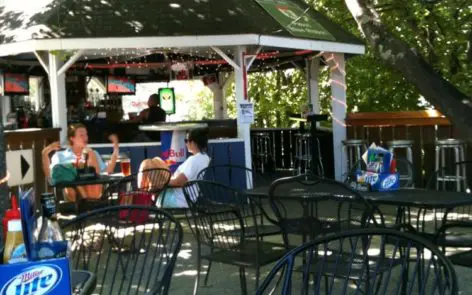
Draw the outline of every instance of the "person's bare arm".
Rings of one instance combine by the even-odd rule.
[[[86,148],[87,150],[88,155],[88,159],[87,163],[86,163],[88,167],[92,167],[95,169],[96,173],[100,173],[100,169],[96,155],[94,151],[90,148]]]
[[[45,175],[47,178],[50,177],[51,174],[50,167],[51,162],[49,156],[52,151],[56,151],[60,149],[60,144],[57,140],[56,142],[54,142],[45,147],[42,151],[42,165],[43,171]]]
[[[183,187],[188,181],[188,180],[184,173],[177,173],[172,176],[169,182],[169,186],[174,187]]]
[[[117,159],[119,155],[119,144],[117,135],[113,134],[109,136],[109,140],[113,143],[113,152],[110,160],[107,164],[106,172],[109,174],[113,173],[113,172],[115,168]]]

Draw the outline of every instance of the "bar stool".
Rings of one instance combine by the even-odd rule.
[[[406,160],[413,165],[413,156],[412,149],[414,142],[415,141],[409,140],[395,140],[387,142],[387,146],[388,146],[390,152],[395,153],[395,150],[400,149],[405,149],[406,151]],[[407,174],[402,173],[405,171],[400,171],[400,169],[398,169],[399,173],[400,173],[399,177],[401,183],[409,183],[413,184],[412,174],[407,172],[409,172],[409,169],[405,169]],[[398,165],[397,163],[397,168],[401,168]],[[404,168],[409,168],[407,167],[402,167]]]
[[[269,134],[265,133],[254,133],[253,136],[253,145],[252,152],[253,152],[252,156],[255,162],[255,168],[256,170],[260,168],[260,172],[264,173],[269,159],[272,155],[270,147],[270,138]]]
[[[466,167],[462,165],[456,165],[454,172],[446,170],[447,164],[454,164],[452,163],[446,163],[446,150],[453,150],[453,156],[455,163],[464,162],[465,160],[465,154],[464,149],[465,141],[456,139],[444,139],[442,140],[435,140],[435,167],[437,175],[436,176],[436,190],[439,190],[440,183],[442,183],[442,188],[444,189],[447,183],[456,183],[456,188],[458,192],[462,191],[461,186],[463,186],[465,190],[467,186]]]
[[[347,155],[347,164],[348,172],[346,173],[350,173],[356,164],[359,164],[361,159],[362,159],[362,155],[367,149],[367,144],[365,140],[353,139],[348,139],[350,140],[346,140],[342,141],[343,145],[343,155]],[[347,172],[343,172],[343,176],[345,173]],[[359,169],[362,167],[358,167]]]
[[[311,152],[312,151],[311,144],[312,144],[311,135],[308,133],[296,133],[295,136],[295,150],[296,170],[299,175],[305,172],[308,172],[311,167],[311,161],[312,157]]]

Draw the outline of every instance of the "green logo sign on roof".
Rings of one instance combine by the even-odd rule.
[[[254,0],[258,3],[281,25],[292,35],[295,37],[315,39],[333,41],[335,41],[335,38],[309,14],[297,4],[290,0]]]

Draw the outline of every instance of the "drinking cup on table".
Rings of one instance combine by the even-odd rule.
[[[130,159],[128,158],[122,158],[120,162],[121,170],[124,176],[129,176],[131,174]]]

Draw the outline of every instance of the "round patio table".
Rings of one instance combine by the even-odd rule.
[[[159,123],[151,125],[142,125],[138,127],[142,131],[146,131],[161,132],[161,158],[168,164],[171,172],[175,172],[179,165],[185,161],[187,153],[185,142],[186,132],[192,129],[207,127],[207,123],[188,123],[182,122],[180,123]]]
[[[472,205],[472,194],[461,192],[456,192],[436,191],[420,189],[400,189],[395,191],[379,192],[361,192],[362,195],[368,200],[375,204],[391,205],[396,206],[414,207],[429,208],[427,209],[451,208],[468,205]],[[264,198],[268,198],[269,186],[263,186],[245,191],[246,195]],[[278,192],[279,197],[294,198],[294,192],[297,198],[307,198],[311,196],[309,195],[304,196],[301,192],[289,191],[285,193]],[[329,190],[323,190],[322,185],[316,187],[321,197],[324,194],[329,193]]]
[[[108,175],[99,175],[98,177],[89,179],[78,179],[73,181],[61,182],[51,185],[55,190],[67,188],[75,188],[79,186],[90,185],[97,185],[101,184],[102,185],[111,184],[116,182],[122,179],[124,175],[119,173],[120,174]],[[82,199],[79,193],[75,199],[75,208],[76,212],[79,212],[79,207]],[[56,194],[57,196],[57,191]]]
[[[377,192],[361,192],[364,198],[376,206],[383,205],[397,207],[395,219],[395,224],[404,224],[415,225],[417,230],[425,231],[425,225],[424,220],[419,220],[427,210],[444,210],[443,221],[447,219],[447,212],[455,208],[463,206],[472,206],[472,194],[461,192],[456,192],[438,191],[419,189],[400,189],[395,191]],[[278,198],[287,198],[298,199],[302,201],[313,196],[321,196],[329,194],[329,188],[323,191],[323,185],[316,186],[317,192],[310,192],[305,195],[299,191],[287,190],[287,192],[278,192]],[[249,196],[260,198],[268,198],[269,190],[269,186],[262,186],[244,192]],[[411,208],[418,208],[417,220],[412,220],[413,215],[409,213]],[[341,196],[349,198],[351,196]]]

